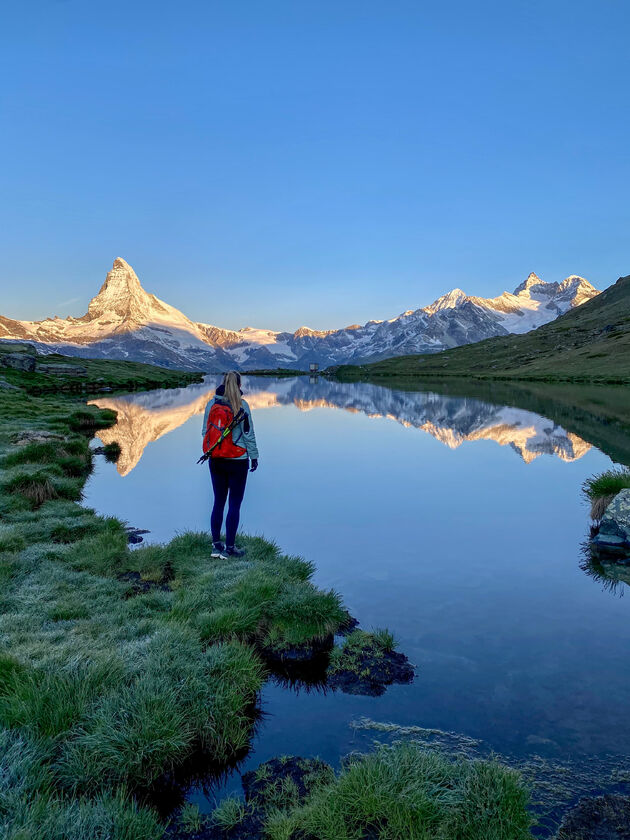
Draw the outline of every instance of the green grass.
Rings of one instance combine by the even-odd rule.
[[[335,781],[315,789],[302,806],[271,812],[265,826],[268,840],[290,840],[295,837],[312,837],[321,840],[354,840],[361,837],[372,837],[381,840],[525,840],[530,837],[530,819],[527,813],[527,794],[518,774],[502,765],[490,762],[452,761],[412,744],[402,744],[392,747],[382,747],[372,754],[354,759]]]
[[[398,642],[394,634],[386,628],[379,628],[372,631],[372,635],[374,642],[386,652],[391,652],[398,647]]]
[[[211,559],[211,537],[205,533],[184,533],[167,544],[130,549],[122,522],[101,516],[76,504],[91,463],[89,439],[95,430],[111,424],[114,416],[67,397],[34,396],[12,390],[0,396],[0,733],[15,765],[13,776],[0,770],[0,835],[11,837],[159,837],[162,831],[152,811],[130,804],[133,792],[172,771],[200,749],[218,761],[231,761],[247,748],[253,727],[252,707],[266,674],[258,651],[272,640],[278,647],[314,642],[335,632],[346,617],[338,594],[318,590],[310,583],[314,566],[261,538],[243,538],[247,557],[228,563]],[[121,576],[130,571],[160,586],[138,595]],[[18,443],[25,431],[35,435],[54,434],[56,438]],[[17,738],[25,755],[34,757],[29,769],[18,761]]]
[[[179,823],[183,831],[190,834],[198,833],[202,829],[203,823],[203,818],[198,807],[192,803],[188,803],[180,809],[179,818]]]
[[[611,469],[587,479],[584,483],[583,488],[583,492],[590,501],[601,496],[615,495],[623,489],[630,488],[630,470]]]
[[[218,761],[231,762],[247,748],[252,734],[252,707],[266,674],[260,651],[313,645],[330,638],[348,618],[338,594],[312,585],[313,565],[259,537],[243,537],[246,557],[228,563],[211,559],[211,539],[207,533],[185,533],[166,544],[129,549],[123,523],[85,509],[76,502],[91,464],[88,442],[95,429],[111,424],[113,415],[89,408],[70,398],[11,391],[0,396],[0,835],[15,840],[41,836],[51,840],[158,840],[165,829],[151,808],[134,804],[132,795],[202,750]],[[370,826],[368,794],[384,806],[376,815],[388,831],[415,828],[413,809],[402,794],[401,783],[418,804],[428,783],[412,773],[404,756],[379,753],[334,781],[328,773],[316,776],[305,803],[289,779],[270,783],[268,830],[276,839],[292,825],[306,835],[320,820],[323,831],[336,831],[341,824]],[[517,825],[509,813],[514,793],[505,771],[450,770],[442,775],[472,798],[469,810],[462,799],[455,812],[440,811],[440,826],[454,825],[462,838],[477,839],[487,812],[497,825]],[[225,804],[213,816],[216,825],[243,820],[245,806]],[[384,655],[396,642],[387,630],[363,636]],[[158,586],[137,594],[120,575],[131,572]],[[346,790],[362,786],[364,799],[348,812]],[[56,438],[19,444],[22,433],[55,434]],[[372,768],[375,791],[353,777]],[[198,817],[187,811],[186,822],[194,829]],[[354,634],[345,642],[350,648],[362,638]],[[503,840],[504,834],[494,832],[485,840]]]
[[[116,390],[132,390],[165,387],[178,387],[202,381],[203,374],[170,369],[137,362],[86,359],[58,354],[37,355],[34,345],[22,342],[0,342],[0,378],[12,385],[36,394],[68,392],[84,390],[92,393],[104,387]],[[36,358],[36,370],[31,373],[2,366],[2,355],[20,352]],[[64,372],[55,374],[53,367],[62,364]],[[75,368],[79,373],[69,374],[66,368]]]
[[[582,493],[591,504],[591,517],[596,521],[600,520],[609,504],[621,490],[630,488],[630,469],[610,469],[587,479],[582,486]]]
[[[145,808],[139,808],[121,791],[100,795],[92,799],[79,799],[69,800],[60,796],[55,789],[55,781],[50,766],[52,747],[51,742],[26,736],[16,730],[0,729],[0,833],[4,840],[94,840],[100,838],[111,840],[158,840],[164,832],[155,814]]]
[[[360,366],[341,366],[334,369],[339,378],[348,380],[365,379],[377,380],[383,377],[439,378],[472,376],[485,379],[498,379],[626,383],[630,382],[630,276],[621,278],[601,294],[553,321],[525,334],[497,337],[434,354],[398,357]]]
[[[80,500],[82,483],[64,477],[61,465],[51,465],[46,468],[30,468],[26,467],[8,474],[6,479],[0,485],[0,492],[11,495],[19,495],[34,509],[39,507],[47,501],[55,499],[61,499]]]
[[[231,796],[224,799],[215,809],[212,814],[212,819],[215,824],[220,827],[223,831],[227,832],[234,828],[244,819],[246,811],[243,801],[235,796]]]
[[[357,629],[349,634],[340,646],[335,647],[331,653],[328,671],[329,675],[344,671],[350,671],[359,674],[365,669],[367,660],[377,663],[387,653],[394,650],[397,645],[396,639],[391,632],[385,629],[376,630],[372,633]]]
[[[91,410],[90,407],[85,409],[74,411],[68,417],[68,424],[71,429],[78,431],[84,430],[91,431],[106,428],[114,424],[116,419],[116,413],[108,409]]]
[[[117,462],[120,457],[122,451],[120,446],[118,442],[114,441],[107,444],[103,447],[104,455],[106,460],[113,463]]]

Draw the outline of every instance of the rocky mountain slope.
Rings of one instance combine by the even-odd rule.
[[[451,349],[437,356],[431,355],[411,355],[362,366],[341,367],[337,372],[340,377],[354,379],[383,377],[442,378],[446,376],[558,381],[630,383],[630,275],[620,279],[595,298],[526,334],[495,337],[471,346]]]
[[[584,279],[573,274],[560,283],[545,283],[534,274],[512,292],[490,299],[468,296],[457,288],[424,308],[408,311],[390,320],[375,321],[331,331],[318,331],[303,327],[292,333],[250,328],[234,331],[192,321],[178,310],[145,291],[131,266],[118,257],[97,296],[90,302],[87,313],[79,318],[54,318],[41,321],[19,321],[0,316],[0,339],[35,341],[43,352],[58,352],[90,358],[130,359],[175,368],[213,372],[232,367],[243,370],[270,367],[304,368],[313,361],[323,366],[370,361],[415,353],[434,353],[494,336],[526,332],[587,301],[599,293]]]

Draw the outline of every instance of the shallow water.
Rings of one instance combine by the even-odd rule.
[[[532,755],[580,761],[630,753],[629,600],[622,597],[624,582],[613,590],[581,570],[581,546],[588,532],[588,509],[579,492],[583,479],[612,465],[609,456],[544,417],[516,408],[427,392],[404,392],[367,384],[343,384],[305,378],[280,380],[248,378],[243,387],[252,408],[261,457],[259,471],[249,477],[241,529],[276,540],[285,551],[302,555],[316,564],[315,584],[336,589],[364,628],[389,626],[418,670],[413,685],[391,687],[379,698],[291,690],[269,681],[262,694],[264,715],[244,769],[281,753],[317,755],[337,766],[341,756],[370,742],[379,733],[350,727],[360,717],[462,733],[504,754],[525,758]],[[181,530],[208,530],[211,493],[207,467],[197,466],[203,410],[216,382],[210,377],[204,385],[94,400],[119,412],[118,426],[100,433],[103,441],[118,440],[123,451],[117,467],[100,459],[86,489],[86,505],[151,531],[148,541],[165,541]],[[214,794],[194,796],[204,809],[212,808]],[[240,787],[237,774],[227,781],[227,789]]]

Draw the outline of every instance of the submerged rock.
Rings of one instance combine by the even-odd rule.
[[[592,542],[594,547],[601,550],[621,551],[630,554],[630,489],[622,489],[610,503],[601,519],[598,531]]]
[[[630,797],[608,794],[600,797],[582,798],[576,806],[565,815],[556,836],[556,840],[630,840]]]
[[[129,544],[139,544],[143,542],[144,535],[150,533],[150,531],[146,529],[141,529],[130,526],[125,526],[125,530],[127,535],[127,540]]]

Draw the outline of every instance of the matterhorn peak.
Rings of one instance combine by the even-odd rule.
[[[129,271],[135,274],[133,270],[127,261],[120,257],[115,257],[113,264],[113,270],[118,268]]]
[[[114,260],[112,269],[108,274],[97,296],[91,300],[85,319],[89,321],[103,321],[109,324],[118,323],[122,329],[135,327],[135,325],[167,320],[175,322],[188,320],[183,315],[144,290],[133,268],[120,256]]]

